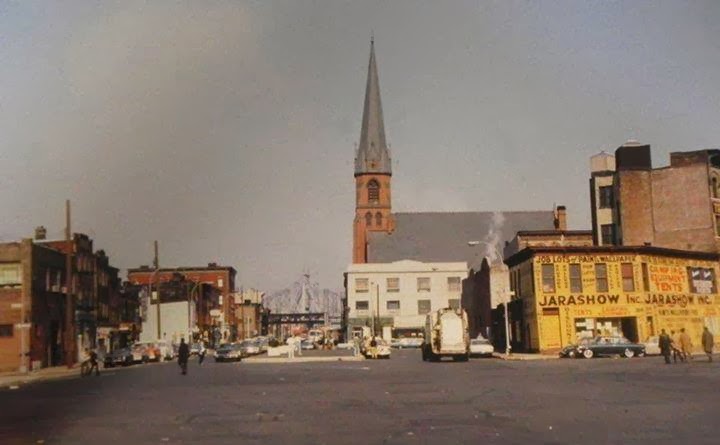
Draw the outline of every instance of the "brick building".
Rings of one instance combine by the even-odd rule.
[[[160,268],[157,272],[157,279],[160,283],[160,291],[161,301],[164,301],[163,290],[166,284],[181,277],[202,289],[204,301],[199,304],[206,308],[211,308],[206,312],[201,309],[199,316],[202,323],[210,321],[209,325],[219,327],[223,339],[235,339],[237,331],[234,306],[234,297],[236,270],[229,266],[221,266],[215,263],[210,263],[206,266],[167,268]],[[156,271],[148,266],[142,266],[138,268],[128,269],[128,280],[132,285],[148,286],[155,290]],[[216,305],[220,308],[218,316],[209,321],[210,310]],[[212,287],[216,289],[218,293],[216,302],[204,292],[211,292]]]
[[[658,168],[652,167],[650,146],[631,141],[616,149],[614,159],[615,169],[611,171],[613,162],[607,162],[605,168],[591,173],[591,190],[592,214],[594,237],[599,245],[651,245],[676,249],[720,253],[720,151],[715,149],[670,153],[670,166]]]

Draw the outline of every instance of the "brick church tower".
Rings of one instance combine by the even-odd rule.
[[[368,231],[390,231],[395,227],[391,211],[391,159],[386,143],[378,77],[374,49],[374,41],[371,40],[371,47],[360,140],[355,159],[356,205],[353,239],[353,263],[367,263],[367,251]]]

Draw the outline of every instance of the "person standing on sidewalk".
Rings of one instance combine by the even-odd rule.
[[[703,348],[708,357],[710,363],[712,360],[712,356],[714,345],[714,338],[712,334],[707,327],[705,327],[702,336],[702,342]]]
[[[663,328],[659,337],[659,346],[661,353],[663,355],[666,365],[671,363],[670,357],[671,353],[671,340],[668,334],[667,334]]]
[[[178,361],[180,368],[181,366],[181,371],[183,375],[187,374],[187,368],[189,356],[189,349],[188,345],[182,337],[178,350]]]
[[[681,328],[679,338],[681,351],[685,361],[692,360],[692,341],[689,335],[685,332],[685,328]]]
[[[676,363],[679,357],[681,362],[685,360],[684,359],[681,350],[679,333],[677,334],[673,331],[671,331],[671,346],[673,358],[673,362]]]
[[[199,365],[202,365],[203,362],[207,351],[203,341],[200,341],[199,343],[200,347],[199,354],[198,352],[199,360]]]

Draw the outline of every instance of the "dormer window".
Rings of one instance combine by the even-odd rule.
[[[379,204],[379,189],[380,187],[378,182],[374,178],[367,184],[368,196],[368,202],[372,204]]]

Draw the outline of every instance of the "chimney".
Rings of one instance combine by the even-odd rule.
[[[567,230],[567,221],[566,206],[557,206],[555,213],[555,219],[554,223],[555,225],[555,229],[563,231]]]
[[[38,240],[45,240],[47,232],[45,227],[43,226],[39,226],[35,228],[35,239]]]

